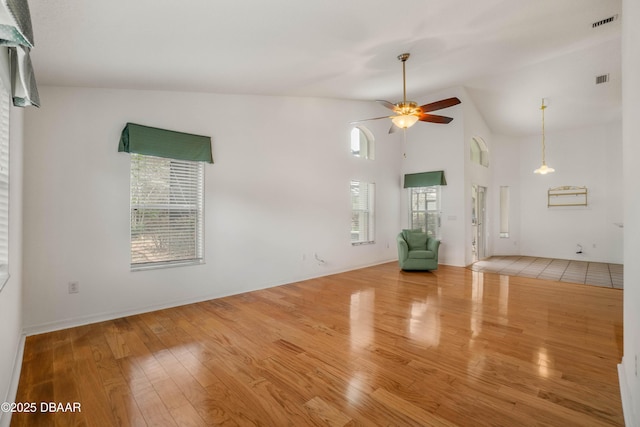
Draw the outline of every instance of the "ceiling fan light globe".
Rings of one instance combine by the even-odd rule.
[[[408,128],[412,126],[417,122],[419,118],[417,116],[408,114],[403,114],[405,115],[399,115],[392,117],[392,121],[394,125],[402,129],[404,129]]]

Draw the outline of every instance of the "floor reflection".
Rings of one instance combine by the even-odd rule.
[[[483,302],[484,294],[484,274],[480,272],[472,271],[471,294],[471,307],[469,325],[471,333],[469,339],[470,356],[467,362],[467,371],[470,375],[470,379],[475,380],[484,370],[486,361],[484,353],[482,350],[483,344],[477,340],[482,331],[483,314],[484,308]]]
[[[509,276],[500,276],[499,298],[498,305],[499,313],[503,320],[507,320],[509,304]]]
[[[426,345],[435,347],[439,345],[441,329],[440,320],[440,303],[441,290],[439,289],[437,295],[430,295],[424,300],[411,302],[410,316],[408,320],[408,334],[414,340]]]
[[[367,394],[363,394],[363,389],[366,382],[366,378],[363,372],[357,370],[349,380],[346,392],[346,396],[350,403],[355,404],[355,405],[359,404],[362,398],[367,396]]]
[[[470,320],[471,340],[475,338],[481,333],[482,329],[483,306],[484,284],[484,273],[474,271],[472,274],[472,280],[471,289],[472,293],[471,298],[472,307],[471,308]]]
[[[540,347],[538,350],[537,359],[533,361],[537,363],[539,375],[546,378],[550,376],[549,375],[552,362],[545,347]]]
[[[372,288],[366,290],[362,290],[352,294],[350,298],[350,334],[351,348],[354,349],[364,348],[372,343],[374,338],[374,320],[375,292]]]

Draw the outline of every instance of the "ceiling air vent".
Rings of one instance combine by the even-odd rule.
[[[618,16],[617,14],[615,15],[614,15],[605,19],[592,23],[592,28],[594,28],[607,24],[616,20],[617,20]]]
[[[609,80],[609,74],[604,74],[602,75],[596,76],[596,84],[600,84],[607,83]]]

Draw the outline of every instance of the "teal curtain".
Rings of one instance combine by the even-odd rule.
[[[9,47],[12,84],[12,94],[14,106],[25,107],[31,105],[39,107],[40,101],[36,83],[35,76],[30,57],[30,50],[34,45],[33,31],[28,4],[26,0],[0,0],[0,45]]]
[[[183,160],[198,161],[213,163],[211,147],[211,138],[207,136],[202,136],[168,130],[131,123],[127,123],[122,132],[120,141],[118,151],[123,152],[135,153],[159,157]]]
[[[447,185],[445,177],[444,171],[432,171],[428,172],[409,174],[404,175],[404,188],[419,187],[425,187],[437,185]]]

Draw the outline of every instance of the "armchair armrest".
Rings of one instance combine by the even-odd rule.
[[[427,250],[432,251],[437,253],[441,241],[433,238],[429,238],[427,241]]]
[[[432,251],[433,251],[434,255],[434,259],[437,264],[438,261],[438,252],[441,241],[434,238],[429,238],[427,242],[427,250]]]
[[[403,235],[398,235],[397,237],[398,253],[399,260],[403,261],[404,259],[405,261],[408,257],[408,253],[409,251],[407,242],[406,242],[402,236]]]

